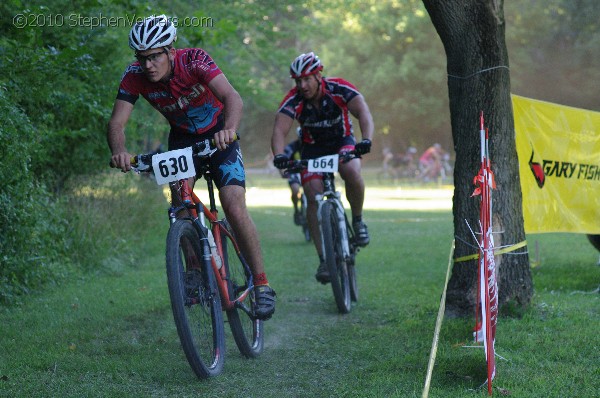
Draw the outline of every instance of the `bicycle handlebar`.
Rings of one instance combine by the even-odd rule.
[[[208,138],[204,140],[196,143],[191,146],[193,155],[203,158],[208,158],[217,150],[215,142],[213,138]],[[138,169],[137,170],[141,172],[148,172],[152,171],[152,157],[158,153],[153,151],[152,153],[140,154],[132,156],[130,160],[131,166]],[[240,136],[236,133],[233,141],[240,141]],[[116,168],[112,165],[112,161],[109,164],[111,168]],[[148,166],[142,169],[139,169],[140,166]]]
[[[297,173],[307,168],[308,168],[308,163],[310,159],[302,159],[300,160],[289,160],[286,164],[282,166],[276,168],[292,173]],[[340,163],[345,163],[355,158],[361,158],[361,153],[355,150],[339,153],[339,159]]]

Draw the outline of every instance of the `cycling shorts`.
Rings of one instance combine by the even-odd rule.
[[[210,172],[214,182],[218,189],[224,186],[233,185],[237,185],[245,188],[245,173],[242,155],[238,141],[234,141],[223,151],[216,151],[209,159]],[[169,150],[180,149],[188,147],[200,141],[202,141],[213,136],[214,134],[207,134],[197,135],[185,133],[180,133],[170,132],[168,146]],[[198,157],[194,157],[194,163],[196,170],[199,170],[202,162]]]
[[[355,148],[356,142],[354,135],[343,136],[327,145],[316,145],[304,144],[303,147],[301,157],[303,159],[314,159],[319,157],[352,151]],[[301,172],[301,177],[302,185],[313,179],[322,179],[322,173],[308,172],[306,169]]]

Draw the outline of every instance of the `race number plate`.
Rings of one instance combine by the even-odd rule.
[[[338,161],[339,157],[336,153],[336,155],[332,155],[308,160],[308,172],[336,172],[338,169]]]
[[[191,146],[186,148],[170,151],[157,154],[152,157],[152,164],[157,184],[161,185],[187,178],[192,177],[196,175],[192,154],[192,150]]]

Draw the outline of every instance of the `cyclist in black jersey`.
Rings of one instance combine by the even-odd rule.
[[[339,78],[330,78],[320,75],[323,67],[318,56],[311,52],[297,57],[291,64],[290,73],[296,84],[285,96],[276,115],[271,143],[275,167],[284,166],[289,159],[284,153],[285,139],[295,119],[300,124],[302,135],[302,159],[310,159],[356,149],[359,153],[369,153],[374,132],[374,124],[368,105],[356,87],[346,80]],[[351,207],[353,228],[356,234],[357,243],[364,248],[370,241],[367,228],[362,218],[365,186],[361,173],[361,158],[356,158],[339,166],[339,173],[345,183],[346,195]],[[308,201],[307,216],[312,236],[320,261],[315,278],[325,284],[329,281],[329,274],[325,264],[321,246],[321,240],[317,218],[317,205],[314,196],[323,190],[322,178],[319,174],[302,171],[302,182]],[[350,114],[358,119],[363,140],[356,144]]]

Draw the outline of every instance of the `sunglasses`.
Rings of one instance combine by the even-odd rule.
[[[146,64],[146,61],[150,61],[152,63],[156,63],[162,54],[168,54],[168,50],[166,49],[161,50],[163,51],[153,53],[146,56],[136,54],[135,57],[140,64],[142,66]]]

